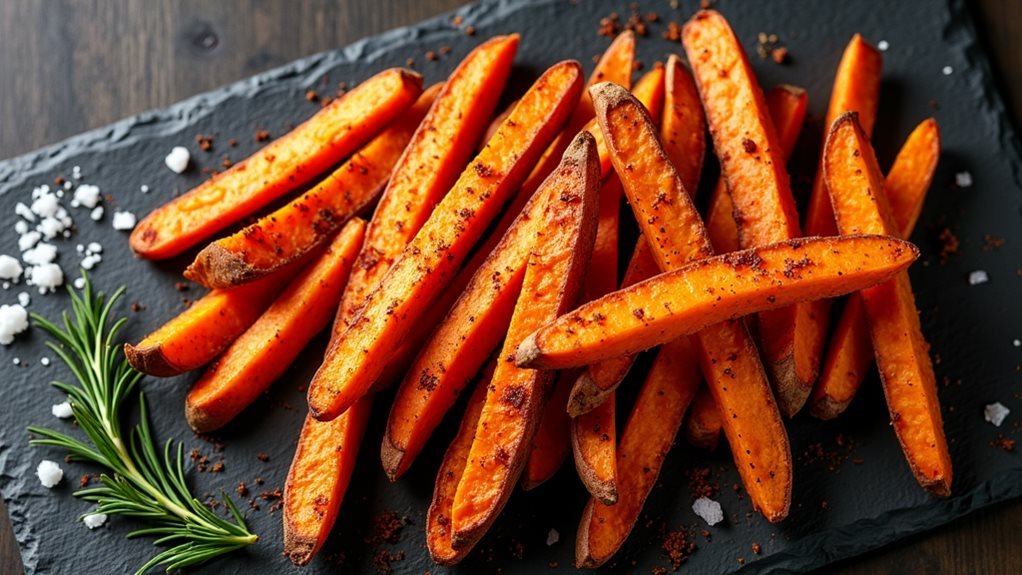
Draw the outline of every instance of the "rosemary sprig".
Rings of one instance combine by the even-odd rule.
[[[155,537],[155,544],[168,547],[149,559],[136,573],[141,574],[157,566],[164,566],[167,571],[200,564],[221,555],[254,544],[259,537],[249,531],[241,514],[225,492],[223,498],[233,517],[233,522],[216,515],[191,494],[185,481],[183,447],[168,441],[160,454],[151,432],[144,393],[139,392],[140,422],[126,438],[122,430],[120,412],[126,398],[135,390],[143,374],[133,369],[121,355],[114,338],[127,318],[121,318],[108,327],[112,307],[125,290],[120,289],[107,299],[102,292],[94,293],[87,276],[81,295],[70,289],[72,315],[63,314],[63,328],[35,314],[32,320],[57,341],[46,343],[71,370],[79,386],[56,381],[52,384],[68,395],[74,417],[89,440],[84,441],[51,429],[32,427],[28,430],[37,437],[30,444],[65,448],[73,459],[93,462],[110,470],[100,476],[100,485],[76,491],[75,495],[98,504],[95,512],[140,518],[152,525],[129,533],[129,537]]]

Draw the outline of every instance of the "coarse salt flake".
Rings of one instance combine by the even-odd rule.
[[[0,305],[0,344],[8,345],[13,342],[16,335],[25,331],[29,326],[27,311],[20,305]]]
[[[989,277],[986,271],[982,270],[977,270],[969,273],[968,281],[970,285],[977,285],[985,283],[989,281]]]
[[[44,238],[49,239],[55,238],[59,234],[65,231],[68,226],[65,222],[53,217],[47,217],[40,222],[36,229],[42,234]]]
[[[889,43],[885,40],[882,40],[878,42],[877,47],[879,51],[887,51],[890,47]]]
[[[15,214],[27,220],[33,222],[35,221],[35,215],[29,207],[25,204],[21,202],[18,202],[15,207]]]
[[[75,189],[73,198],[76,203],[89,209],[96,207],[99,203],[101,199],[101,192],[98,186],[87,184],[82,184]]]
[[[40,364],[45,367],[48,367],[51,363],[51,361],[49,357],[43,356],[40,360]]]
[[[31,269],[28,280],[30,284],[38,286],[42,294],[48,291],[52,291],[63,284],[63,270],[56,264],[50,262],[45,264],[36,266]]]
[[[24,271],[19,261],[13,257],[5,254],[0,256],[0,279],[9,280],[18,280]]]
[[[83,289],[85,286],[85,281],[83,277],[79,277],[74,280],[73,284],[76,289]]]
[[[943,75],[947,76],[952,75],[954,70],[951,66],[947,65],[942,68],[942,71]]]
[[[150,187],[148,185],[144,184],[140,186],[140,192],[144,194],[148,193],[150,191]]]
[[[57,249],[55,245],[47,243],[40,243],[34,247],[28,250],[21,256],[24,262],[30,265],[36,266],[50,263],[55,260],[57,253]]]
[[[105,524],[108,518],[107,514],[99,513],[90,513],[83,516],[82,519],[83,523],[91,530],[98,528]]]
[[[34,200],[30,208],[33,213],[43,218],[55,216],[59,208],[59,200],[55,194],[45,193],[35,200]]]
[[[1010,409],[999,402],[996,402],[991,404],[986,405],[984,411],[984,416],[986,421],[998,427],[1002,424],[1004,420],[1010,413]]]
[[[1022,340],[1018,339],[1014,339],[1013,342],[1012,341],[1014,347],[1022,347]]]
[[[27,233],[29,230],[28,225],[24,220],[20,220],[15,223],[14,229],[16,233],[20,235]]]
[[[125,231],[132,230],[135,226],[137,221],[136,217],[132,212],[122,211],[118,211],[113,214],[112,225],[115,230],[120,230]]]
[[[90,213],[90,218],[94,221],[98,221],[102,218],[104,214],[104,210],[103,206],[96,206]]]
[[[551,528],[548,534],[546,541],[546,546],[551,546],[555,544],[559,541],[560,537],[559,533],[555,528]]]
[[[86,248],[90,253],[97,254],[102,253],[103,249],[102,245],[97,242],[90,242]]]
[[[86,270],[91,270],[101,261],[101,257],[97,255],[90,254],[83,258],[79,265]]]
[[[42,460],[38,465],[36,473],[41,483],[44,487],[51,488],[59,484],[63,477],[63,471],[57,463],[49,460]]]
[[[26,307],[30,305],[31,301],[31,296],[26,292],[21,292],[17,295],[20,306]]]
[[[28,250],[38,243],[42,238],[42,234],[37,231],[31,231],[20,236],[18,242],[20,251],[24,251]]]
[[[723,521],[724,517],[721,506],[718,502],[705,497],[701,497],[694,502],[692,507],[693,511],[709,525],[712,526]]]
[[[51,408],[52,415],[60,419],[67,419],[73,416],[73,412],[70,403],[67,401],[58,404],[54,404]]]
[[[187,148],[180,146],[175,146],[165,158],[165,163],[169,169],[179,174],[184,172],[187,168],[190,160],[190,153]]]
[[[963,188],[967,188],[972,186],[973,182],[972,178],[971,173],[966,171],[955,173],[955,183],[957,187]]]

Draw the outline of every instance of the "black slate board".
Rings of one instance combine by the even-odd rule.
[[[1022,337],[1022,306],[1016,297],[1022,277],[1022,241],[1019,149],[963,1],[905,3],[775,1],[718,3],[750,50],[759,32],[778,33],[793,57],[786,67],[753,58],[763,86],[791,82],[809,89],[811,116],[793,163],[794,182],[802,200],[811,176],[833,73],[845,43],[857,31],[873,41],[888,40],[880,113],[874,138],[882,166],[888,166],[903,138],[923,118],[932,114],[940,121],[945,151],[915,237],[924,254],[912,272],[925,332],[939,361],[936,370],[951,383],[940,389],[956,472],[952,498],[933,500],[913,482],[891,431],[877,380],[871,377],[846,416],[826,425],[801,414],[789,426],[796,464],[793,513],[782,525],[767,525],[730,486],[738,481],[725,448],[710,456],[679,443],[669,458],[638,527],[607,572],[643,572],[668,563],[660,550],[661,530],[688,529],[700,547],[685,566],[689,573],[805,571],[940,525],[989,504],[1022,494],[1022,459],[989,445],[999,433],[1015,437],[1022,408],[1019,367],[1022,351],[1012,341]],[[308,87],[328,94],[339,81],[352,83],[413,56],[428,82],[439,81],[471,47],[493,34],[521,31],[523,40],[510,91],[521,91],[547,64],[572,56],[587,65],[609,42],[596,34],[598,20],[614,10],[628,14],[624,1],[504,0],[469,6],[457,12],[477,33],[470,38],[450,24],[450,14],[309,58],[162,110],[149,112],[0,164],[0,205],[4,227],[14,227],[13,204],[29,199],[31,188],[82,167],[83,178],[112,196],[100,225],[76,210],[77,236],[62,242],[60,263],[69,275],[77,266],[74,244],[102,241],[105,259],[93,274],[98,286],[109,289],[124,284],[130,289],[121,311],[131,317],[125,335],[134,340],[181,309],[182,297],[199,297],[196,289],[182,295],[173,286],[186,259],[154,264],[132,258],[123,233],[110,229],[112,207],[143,213],[203,179],[197,168],[180,177],[163,167],[162,159],[173,145],[188,145],[198,166],[217,166],[222,152],[237,160],[258,148],[251,135],[259,127],[278,135],[317,110],[302,97]],[[14,525],[27,573],[130,573],[153,552],[149,541],[123,539],[138,524],[118,518],[92,533],[74,518],[90,508],[70,495],[79,475],[94,469],[64,463],[67,480],[52,492],[42,487],[33,474],[39,460],[63,454],[27,445],[27,425],[71,426],[50,416],[50,405],[62,399],[46,382],[68,374],[61,366],[41,367],[43,337],[33,331],[0,351],[5,399],[0,405],[0,486]],[[213,573],[280,572],[285,573],[372,572],[372,556],[380,550],[406,555],[392,564],[396,573],[440,572],[425,553],[421,528],[441,450],[454,429],[448,421],[407,478],[394,485],[386,483],[376,455],[388,401],[380,401],[335,533],[320,558],[302,572],[281,557],[280,513],[264,502],[246,514],[261,543],[199,571]],[[282,486],[303,412],[303,388],[323,351],[321,340],[302,355],[288,375],[222,434],[223,454],[186,430],[181,407],[190,377],[144,383],[159,438],[176,438],[227,465],[223,474],[191,473],[197,493],[231,490],[243,480],[257,493]],[[574,535],[584,499],[581,487],[568,468],[536,492],[516,494],[500,521],[458,572],[526,573],[571,565]],[[728,520],[706,541],[697,534],[704,526],[692,512],[686,472],[709,466]],[[372,516],[394,509],[410,521],[397,545],[366,545]],[[638,45],[640,59],[648,64],[681,47],[661,39],[663,20]],[[961,239],[960,254],[939,265],[933,236],[946,225]],[[30,310],[53,318],[66,306],[66,295],[34,295]],[[1016,410],[999,430],[983,421],[983,405],[997,400]],[[694,11],[694,0],[673,11],[662,1],[646,0],[639,5],[681,23]],[[198,153],[192,141],[196,133],[217,135],[216,154]],[[15,232],[0,233],[0,253],[17,254]],[[989,272],[990,283],[970,287],[965,276],[978,268]],[[449,44],[454,52],[437,62],[426,62],[423,53]],[[975,185],[964,190],[953,187],[955,172],[970,171]],[[984,233],[1006,238],[1003,248],[983,250]],[[13,303],[20,286],[0,292],[0,303]],[[816,442],[840,461],[812,456]],[[561,542],[546,546],[549,529],[557,529]],[[146,309],[132,314],[127,302],[140,302]],[[226,147],[228,137],[241,142],[236,150]],[[762,545],[761,556],[751,554],[752,542]],[[137,190],[144,183],[154,190],[145,196]]]

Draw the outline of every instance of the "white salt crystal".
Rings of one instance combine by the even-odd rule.
[[[64,232],[67,226],[65,223],[58,219],[53,217],[45,217],[36,228],[46,239],[51,239]]]
[[[83,184],[74,190],[74,201],[80,205],[90,209],[96,207],[99,203],[101,199],[100,187],[88,184]]]
[[[889,44],[886,40],[881,40],[880,42],[879,40],[877,47],[879,51],[886,51],[888,50],[890,45]]]
[[[86,270],[92,270],[101,260],[100,256],[96,255],[87,255],[80,263],[81,267]]]
[[[63,479],[63,471],[57,463],[49,460],[43,460],[38,465],[36,473],[42,485],[48,488],[52,488],[58,484]]]
[[[33,202],[30,208],[32,212],[38,216],[45,218],[55,216],[59,208],[59,199],[53,194],[45,193]]]
[[[943,75],[948,76],[952,74],[953,73],[953,69],[950,65],[942,67],[942,71]]]
[[[148,185],[144,184],[140,186],[140,192],[144,194],[149,193],[150,189]]]
[[[52,415],[60,419],[67,419],[73,416],[73,412],[70,403],[67,401],[58,404],[54,404],[51,408]]]
[[[136,217],[133,213],[125,211],[116,211],[113,216],[112,225],[115,230],[120,230],[125,231],[132,230],[135,226],[137,221]]]
[[[48,243],[40,243],[34,247],[24,252],[22,256],[23,261],[28,264],[33,266],[51,263],[55,260],[57,253],[57,249],[55,245]]]
[[[49,357],[43,356],[40,360],[40,364],[45,367],[48,367],[51,363],[51,361]]]
[[[557,543],[560,537],[559,533],[555,528],[551,528],[548,534],[546,541],[546,546],[551,546]]]
[[[971,172],[966,171],[956,173],[955,178],[955,182],[957,187],[964,188],[971,187],[973,183]]]
[[[61,269],[57,264],[51,263],[48,263],[31,268],[28,280],[32,285],[40,286],[40,293],[45,293],[48,291],[53,291],[58,287],[63,284],[63,273]]]
[[[0,279],[9,280],[18,280],[24,271],[19,261],[13,257],[5,254],[0,256]]]
[[[724,517],[721,506],[718,502],[705,497],[701,497],[694,502],[692,507],[693,511],[709,525],[712,526],[723,521]]]
[[[91,513],[83,516],[82,519],[83,523],[91,530],[98,528],[105,524],[108,517],[106,514],[98,513]]]
[[[88,251],[94,254],[102,253],[103,249],[102,245],[97,242],[90,242],[87,247]]]
[[[15,207],[15,214],[31,222],[35,222],[35,215],[29,207],[22,202],[18,202]]]
[[[103,218],[104,212],[104,208],[101,206],[97,206],[92,210],[90,214],[90,218],[94,221],[98,221]]]
[[[985,406],[984,413],[985,420],[995,426],[999,427],[1010,412],[1010,409],[1009,409],[999,402],[996,402]]]
[[[85,282],[84,278],[80,277],[79,277],[74,280],[73,284],[76,289],[83,289],[85,286]]]
[[[31,248],[42,239],[42,234],[37,231],[31,231],[20,236],[19,241],[19,249],[23,252]]]
[[[969,273],[968,281],[970,285],[977,285],[985,283],[989,281],[989,278],[987,272],[983,270],[977,270]]]
[[[26,292],[21,292],[17,295],[20,306],[26,307],[30,305],[31,299],[30,295]]]
[[[1014,347],[1022,347],[1022,340],[1018,339],[1014,339],[1013,342],[1012,341]]]
[[[24,234],[28,232],[28,225],[24,220],[20,220],[15,223],[14,229],[16,233],[20,235]]]
[[[7,345],[13,342],[16,335],[29,328],[28,315],[23,306],[15,304],[16,305],[0,305],[0,344]]]
[[[165,158],[165,163],[169,169],[179,174],[184,172],[187,168],[190,160],[190,154],[187,148],[180,146],[175,146]]]

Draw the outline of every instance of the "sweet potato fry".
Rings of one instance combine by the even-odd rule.
[[[923,335],[907,272],[902,272],[885,282],[860,292],[868,321],[879,370],[893,425],[911,469],[920,484],[934,495],[945,496],[951,494],[952,466],[945,438],[933,367]],[[839,231],[844,234],[868,233],[901,234],[885,194],[883,178],[867,135],[857,122],[855,112],[840,115],[830,130],[825,146],[824,173]]]
[[[696,344],[704,374],[719,403],[735,414],[728,431],[736,464],[754,504],[770,521],[778,521],[786,516],[790,503],[791,469],[790,452],[785,432],[757,351],[743,322],[723,322],[696,335]],[[669,270],[712,254],[709,236],[671,160],[658,141],[653,123],[638,103],[622,90],[611,85],[602,85],[593,88],[598,120],[607,140],[615,170],[620,174],[629,202],[660,269]],[[655,362],[670,361],[661,355]]]
[[[568,412],[571,417],[575,418],[595,409],[613,395],[614,391],[630,370],[635,359],[634,355],[628,355],[613,358],[590,365],[581,374],[573,386],[568,403]],[[621,288],[626,288],[659,274],[660,269],[645,238],[641,236],[637,242],[621,284]]]
[[[857,33],[848,44],[838,67],[825,122],[829,128],[841,113],[852,111],[859,113],[859,120],[867,135],[872,133],[877,111],[882,68],[882,55]],[[824,181],[823,168],[823,150],[821,150],[819,164],[804,219],[804,229],[808,236],[822,236],[835,235],[837,230],[828,192]],[[801,329],[796,344],[804,350],[819,367],[829,332],[831,302],[827,300],[818,300],[808,304],[809,311],[808,320]]]
[[[571,447],[571,421],[566,412],[567,399],[571,383],[576,375],[572,369],[558,374],[553,382],[551,396],[545,403],[538,428],[533,439],[522,476],[521,485],[524,490],[532,490],[549,480],[556,473],[563,463]]]
[[[329,422],[320,422],[310,418],[306,419],[284,487],[283,526],[284,555],[296,565],[307,565],[323,544],[331,532],[356,463],[358,453],[371,411],[373,398],[369,396],[357,402],[339,418]]]
[[[309,387],[309,409],[316,419],[328,420],[337,416],[368,391],[378,377],[409,326],[413,325],[452,279],[471,248],[478,240],[501,206],[527,176],[527,171],[567,118],[579,95],[582,85],[581,70],[577,62],[566,61],[556,65],[543,74],[524,96],[491,142],[470,164],[395,263],[379,286],[366,300],[360,316],[331,347]]]
[[[226,288],[238,286],[272,273],[328,241],[349,218],[362,211],[376,199],[388,180],[395,165],[441,88],[438,84],[424,92],[417,101],[396,120],[339,168],[310,190],[252,224],[227,237],[217,240],[204,248],[184,273],[187,278],[212,288]]]
[[[148,259],[164,259],[179,254],[232,224],[237,222],[296,188],[316,179],[368,141],[414,102],[421,92],[422,77],[414,72],[397,68],[384,71],[367,80],[316,114],[312,118],[242,162],[152,212],[137,225],[130,237],[130,245],[135,254]]]
[[[789,158],[799,137],[806,113],[808,99],[804,89],[790,85],[778,85],[766,93],[767,106],[778,136],[784,158]],[[739,250],[738,225],[733,216],[733,205],[725,181],[722,176],[718,181],[711,198],[706,220],[706,226],[715,251],[720,254]]]
[[[803,238],[703,259],[662,274],[584,305],[541,328],[522,341],[516,353],[518,366],[540,369],[564,369],[640,351],[697,332],[710,325],[794,303],[855,292],[882,283],[909,266],[920,254],[913,244],[887,236],[853,235],[828,238]]]
[[[571,446],[577,472],[588,492],[600,502],[611,505],[618,501],[617,472],[616,395],[611,393],[606,400],[593,409],[577,417],[571,419]]]
[[[342,332],[372,290],[422,226],[432,211],[455,182],[469,161],[487,118],[491,117],[508,78],[519,42],[519,35],[493,37],[470,52],[447,79],[432,108],[420,124],[396,166],[371,220],[357,265],[345,290],[334,331]]]
[[[488,383],[492,377],[496,364],[496,359],[490,361],[481,373],[478,381],[465,409],[457,433],[445,453],[438,472],[431,503],[427,512],[425,532],[427,548],[433,561],[441,565],[447,566],[455,564],[465,557],[473,545],[467,545],[461,550],[454,549],[451,544],[451,512],[457,487],[468,461],[469,454],[486,397]]]
[[[766,101],[740,43],[725,18],[715,11],[702,10],[683,27],[683,42],[700,91],[716,153],[721,160],[721,172],[727,184],[739,233],[739,243],[744,249],[802,236],[785,163],[782,145],[770,116]],[[807,362],[805,357],[796,357],[795,339],[799,324],[807,315],[793,307],[774,310],[758,315],[760,347],[782,412],[791,417],[803,406],[811,391],[816,368],[796,367]]]
[[[646,499],[656,482],[663,462],[674,441],[686,410],[701,382],[695,353],[686,337],[664,345],[643,384],[622,435],[617,457],[619,496],[616,504],[608,504],[592,497],[583,511],[576,543],[576,565],[580,568],[595,568],[604,564],[624,543],[638,518]]]
[[[677,55],[672,54],[668,58],[666,65],[664,111],[660,126],[660,137],[665,150],[672,161],[685,189],[692,194],[696,193],[702,168],[706,145],[705,140],[706,124],[701,102],[691,74]]]
[[[848,299],[832,334],[821,377],[816,386],[811,401],[812,415],[822,419],[831,419],[845,410],[852,400],[874,359],[874,352],[861,298],[854,294]],[[912,232],[934,173],[940,153],[939,127],[932,118],[921,123],[909,136],[898,155],[884,184],[895,222],[903,238],[908,238]]]
[[[712,395],[708,389],[703,387],[696,395],[691,406],[685,428],[685,435],[688,442],[695,447],[709,451],[714,451],[718,445],[722,427],[722,422],[719,410]]]
[[[354,218],[340,233],[320,259],[308,268],[280,295],[263,315],[221,355],[189,392],[186,399],[186,415],[189,425],[200,434],[222,427],[256,399],[270,384],[280,376],[311,339],[326,326],[330,314],[336,307],[364,236],[365,221]]]
[[[511,113],[518,101],[513,101],[503,111],[498,114],[490,121],[478,146],[477,151],[481,151],[490,140]]]
[[[200,368],[208,363],[223,351],[258,319],[298,270],[288,268],[260,280],[229,290],[213,290],[135,345],[125,344],[124,351],[129,363],[137,370],[156,377],[170,377]]]
[[[561,162],[537,193],[549,196],[546,208],[548,224],[534,246],[497,367],[489,384],[486,398],[466,465],[455,494],[451,517],[453,548],[463,550],[476,542],[501,512],[521,474],[538,424],[551,376],[550,372],[518,368],[513,360],[516,342],[539,326],[574,306],[581,294],[581,286],[595,240],[599,182],[598,160],[594,138],[583,131],[570,144]]]

